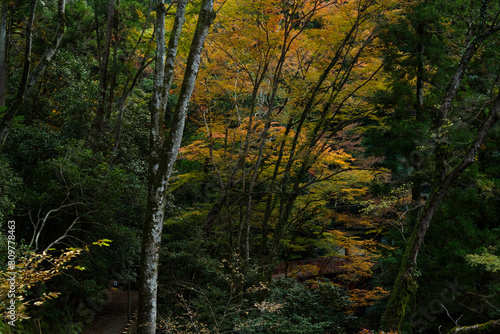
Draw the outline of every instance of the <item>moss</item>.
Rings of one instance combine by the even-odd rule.
[[[500,319],[498,320],[493,320],[486,323],[471,326],[461,327],[456,327],[449,331],[448,334],[495,334],[500,333]]]
[[[410,256],[410,247],[407,246],[398,275],[387,306],[382,319],[382,330],[388,331],[392,330],[399,329],[404,319],[407,306],[410,299],[417,292],[417,285],[413,276],[407,276],[406,274],[413,265],[409,260]],[[411,237],[409,244],[415,243],[416,233],[414,232]]]

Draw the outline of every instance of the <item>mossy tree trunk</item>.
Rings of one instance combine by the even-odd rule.
[[[496,320],[493,320],[483,324],[479,324],[471,326],[456,327],[449,331],[448,334],[495,334],[500,333],[500,319]]]
[[[479,129],[474,141],[460,161],[454,168],[450,168],[447,159],[452,153],[448,152],[444,143],[448,141],[447,134],[441,135],[440,141],[435,150],[436,179],[433,186],[433,190],[426,204],[418,218],[411,236],[407,244],[405,252],[396,281],[392,290],[388,304],[382,318],[382,329],[389,330],[399,329],[404,320],[406,307],[410,298],[417,290],[415,275],[418,253],[421,247],[433,216],[449,189],[465,170],[469,166],[475,161],[475,157],[488,132],[497,120],[500,108],[500,93],[492,105],[490,113]],[[500,31],[500,24],[488,26],[484,22],[490,1],[482,1],[478,26],[468,32],[472,37],[464,51],[460,61],[444,92],[440,107],[435,118],[434,130],[439,131],[445,124],[451,111],[453,102],[472,59],[476,53],[481,43],[493,35]]]
[[[382,319],[383,328],[387,330],[392,329],[398,329],[404,319],[406,306],[409,299],[417,288],[415,278],[415,273],[418,253],[423,243],[427,231],[433,216],[437,208],[452,185],[465,170],[469,166],[475,161],[476,154],[491,128],[499,118],[500,110],[500,93],[496,98],[492,107],[490,114],[483,123],[474,141],[465,155],[457,166],[445,175],[443,182],[435,188],[417,222],[407,245],[400,269],[387,306]]]
[[[197,76],[203,47],[209,28],[215,17],[213,6],[213,0],[203,0],[196,29],[187,61],[185,73],[174,114],[168,137],[164,138],[163,129],[164,105],[168,99],[169,86],[173,76],[173,67],[184,19],[187,0],[181,0],[177,1],[177,11],[167,50],[165,46],[165,5],[164,0],[159,0],[156,10],[157,16],[156,28],[157,40],[157,49],[154,90],[151,111],[150,149],[148,200],[146,215],[143,227],[143,235],[139,284],[139,291],[138,334],[154,334],[156,329],[157,301],[157,287],[159,254],[166,198],[166,192],[169,179],[180,148],[188,105],[193,91]]]

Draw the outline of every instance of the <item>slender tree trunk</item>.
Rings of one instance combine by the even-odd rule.
[[[145,68],[149,66],[150,62],[146,63],[146,55],[145,55],[142,62],[141,66],[136,74],[133,79],[129,87],[129,84],[127,80],[121,96],[118,103],[118,114],[117,119],[115,139],[112,151],[109,156],[108,163],[111,164],[116,156],[120,143],[121,139],[122,129],[127,100],[131,93],[134,88],[140,80],[141,75]]]
[[[255,131],[253,123],[255,110],[257,103],[257,98],[259,89],[267,73],[271,59],[270,60],[268,51],[264,57],[264,61],[261,72],[257,74],[253,83],[252,95],[251,102],[249,119],[247,129],[247,133],[245,137],[245,142],[243,151],[239,154],[237,166],[239,165],[244,166],[244,162],[247,156],[249,150],[251,138]],[[249,219],[251,212],[251,206],[253,187],[251,181],[249,185],[251,189],[247,190],[246,177],[246,170],[243,166],[243,181],[242,193],[243,195],[247,194],[247,206],[244,215],[243,207],[240,207],[240,215],[239,219],[240,223],[237,239],[238,249],[238,254],[246,253],[245,258],[248,258],[249,254],[249,247],[246,246],[249,235]],[[261,162],[259,162],[254,165],[258,168]]]
[[[425,25],[422,21],[417,28],[418,39],[417,46],[417,71],[416,94],[416,99],[415,108],[417,125],[423,123],[424,113],[424,62],[425,58],[424,56],[425,48],[423,43],[425,34]],[[424,162],[424,158],[421,154],[417,153],[410,157],[410,161],[414,168],[412,175],[412,200],[416,203],[420,201],[421,193],[421,188],[422,182],[419,171]]]
[[[36,4],[37,0],[32,0],[31,5],[31,12],[27,27],[27,31],[24,67],[20,86],[18,93],[14,101],[7,111],[2,120],[0,126],[0,154],[7,137],[11,124],[19,109],[25,97],[28,96],[42,76],[50,63],[58,48],[64,34],[66,23],[65,12],[66,0],[58,0],[58,23],[54,37],[46,49],[40,61],[30,74],[29,72],[31,61],[31,43],[32,35],[31,28],[34,20]]]
[[[275,107],[276,96],[281,78],[284,65],[286,61],[286,57],[294,40],[303,32],[307,22],[311,19],[313,14],[316,10],[314,8],[302,22],[302,26],[294,35],[292,27],[293,15],[285,15],[283,26],[284,31],[283,36],[283,41],[281,45],[281,51],[276,66],[273,70],[271,95],[268,104],[268,109],[265,116],[265,122],[263,131],[260,139],[261,141],[257,156],[257,160],[254,165],[247,191],[247,201],[244,225],[242,221],[241,229],[244,227],[244,243],[243,248],[246,261],[250,260],[250,237],[253,193],[256,185],[257,178],[263,159],[263,155],[272,119],[271,117]],[[264,76],[268,69],[270,61],[267,52],[265,65],[259,81],[256,77],[253,95],[253,101]],[[246,149],[243,156],[247,154],[250,135],[252,126],[250,121],[247,134]],[[253,108],[255,104],[253,103],[251,118],[253,115]],[[263,222],[263,226],[268,224]],[[275,169],[280,168],[277,165]]]
[[[486,323],[482,324],[472,325],[474,326],[455,327],[446,334],[495,334],[500,333],[500,319],[496,320],[492,320]]]
[[[500,30],[500,23],[483,31],[471,31],[473,37],[467,46],[453,76],[450,80],[447,87],[439,109],[434,121],[434,130],[437,130],[446,124],[452,103],[455,98],[470,62],[482,43],[488,38]],[[447,146],[444,140],[441,140],[441,143],[437,146],[435,154],[436,158],[436,169],[438,174],[437,177],[443,178],[448,171],[448,167],[446,163],[447,155]],[[481,16],[485,15],[490,1],[481,1]],[[480,26],[482,28],[484,25],[484,21]]]
[[[25,93],[28,81],[28,77],[30,72],[31,62],[32,40],[32,28],[34,21],[36,13],[36,8],[37,0],[32,0],[30,6],[30,13],[26,27],[26,36],[25,49],[23,70],[21,78],[21,82],[17,94],[16,100],[21,100]]]
[[[115,138],[112,150],[109,155],[108,164],[111,164],[115,158],[120,144],[122,131],[123,120],[128,98],[137,84],[141,79],[143,71],[155,60],[153,59],[148,61],[152,43],[155,38],[155,34],[153,34],[148,44],[147,50],[143,55],[140,67],[132,79],[130,79],[130,72],[128,75],[126,83],[123,87],[121,95],[118,102],[118,110],[117,121],[115,131]],[[132,58],[144,35],[145,31],[149,25],[151,15],[148,15],[140,36],[137,40],[135,46],[130,54]],[[114,89],[110,89],[110,103],[114,100],[113,93]],[[148,12],[150,12],[154,4],[154,0],[152,0],[148,8]],[[119,27],[115,27],[115,31],[117,31]],[[117,1],[117,6],[119,6],[119,1]],[[115,43],[115,55],[116,53],[116,45]],[[116,77],[116,72],[114,74]]]
[[[110,79],[109,91],[109,95],[106,103],[107,107],[105,110],[105,118],[106,122],[109,122],[114,109],[115,95],[116,88],[117,84],[116,85],[117,73],[117,61],[118,43],[117,40],[113,48],[113,56],[111,68],[110,73],[111,78]]]
[[[7,60],[8,38],[8,23],[9,1],[7,0],[2,0],[0,10],[0,108],[5,106],[6,91],[7,81],[7,73],[8,67]]]
[[[29,17],[26,26],[26,34],[25,49],[23,69],[20,85],[18,89],[16,97],[14,100],[12,105],[7,110],[0,125],[0,154],[10,129],[10,126],[20,106],[25,95],[31,63],[32,35],[32,28],[35,17],[37,0],[31,0]]]
[[[184,76],[169,135],[167,139],[163,140],[163,123],[162,102],[164,95],[169,93],[164,90],[165,76],[164,71],[169,69],[164,65],[169,63],[170,58],[175,58],[180,31],[184,18],[186,0],[179,0],[176,16],[167,54],[167,61],[165,61],[164,27],[165,9],[163,0],[160,0],[157,7],[157,52],[155,80],[155,89],[153,94],[150,145],[150,155],[148,205],[144,224],[139,287],[140,292],[138,322],[138,334],[154,334],[156,329],[158,268],[160,244],[163,224],[167,185],[181,144],[188,104],[191,98],[199,68],[202,50],[209,28],[215,17],[213,9],[213,0],[203,0],[201,6],[197,25],[189,53]],[[171,74],[167,73],[167,77]]]
[[[163,82],[165,54],[165,9],[163,0],[158,0],[156,14],[156,55],[154,81],[154,88],[151,109],[150,154],[148,188],[149,186],[146,216],[143,228],[143,234],[139,286],[138,334],[154,334],[156,328],[157,304],[157,283],[160,245],[165,205],[165,195],[167,183],[167,171],[165,167],[160,168],[160,152],[164,142],[161,117],[159,112],[161,95],[161,86]],[[184,15],[178,7],[176,16]]]
[[[107,105],[107,101],[106,97],[108,86],[108,73],[109,61],[111,50],[111,42],[113,33],[113,29],[115,17],[115,10],[116,0],[109,0],[105,35],[103,52],[99,52],[102,57],[99,62],[100,67],[99,70],[99,92],[98,103],[95,118],[92,125],[91,134],[89,141],[90,146],[95,150],[101,144],[105,123],[105,116]]]
[[[41,59],[30,75],[27,86],[26,91],[24,95],[27,96],[33,89],[44,73],[50,63],[56,52],[59,46],[65,31],[66,27],[65,8],[66,4],[66,0],[58,0],[58,24],[56,30],[55,35],[46,49]]]
[[[382,319],[382,325],[384,329],[389,330],[399,329],[404,319],[406,306],[410,298],[415,292],[417,288],[414,273],[416,267],[418,254],[423,242],[433,216],[445,196],[452,185],[465,170],[469,166],[475,162],[475,158],[479,148],[485,139],[489,131],[498,119],[500,112],[500,93],[496,98],[489,116],[483,123],[473,143],[462,160],[456,167],[446,174],[443,181],[436,189],[429,199],[420,216],[418,221],[408,242],[398,275],[387,306]]]
[[[449,189],[466,168],[474,162],[476,154],[487,133],[498,117],[500,106],[500,94],[494,102],[490,115],[482,125],[474,142],[460,163],[454,169],[449,170],[446,160],[448,154],[445,144],[438,144],[435,151],[436,163],[436,184],[432,193],[418,219],[405,251],[397,278],[391,293],[389,301],[382,318],[382,328],[387,330],[398,329],[404,320],[406,306],[411,296],[415,293],[417,288],[413,276],[416,265],[417,256],[434,213]],[[492,26],[482,32],[474,31],[473,37],[466,48],[454,74],[451,79],[444,93],[441,105],[434,122],[434,130],[439,129],[445,122],[451,109],[452,102],[455,98],[470,62],[482,42],[500,30],[500,25]],[[489,1],[483,1],[481,12],[486,10]],[[443,143],[446,138],[440,138]]]
[[[99,65],[99,70],[101,67],[101,59],[102,61],[101,52],[101,39],[99,29],[99,24],[98,11],[97,0],[94,0],[94,22],[95,28],[96,46],[96,50],[98,63]]]
[[[307,172],[316,157],[312,157],[312,149],[320,139],[325,128],[325,122],[331,117],[336,117],[329,114],[330,108],[336,96],[332,95],[324,108],[320,119],[316,121],[315,129],[310,132],[316,134],[301,146],[299,141],[307,116],[314,107],[318,97],[324,90],[324,83],[330,77],[335,66],[342,61],[351,64],[340,80],[335,91],[341,91],[345,84],[352,68],[362,51],[373,41],[373,37],[368,38],[352,59],[346,60],[349,53],[349,41],[355,40],[358,28],[364,19],[364,12],[360,11],[352,27],[341,42],[327,67],[305,98],[304,107],[297,123],[294,118],[290,118],[286,128],[285,139],[295,123],[295,134],[292,140],[291,148],[285,149],[286,142],[281,143],[272,178],[269,182],[271,190],[277,186],[278,171],[283,168],[282,161],[288,153],[287,162],[283,172],[284,178],[280,182],[282,190],[278,193],[271,192],[267,197],[266,208],[262,225],[261,264],[261,277],[270,278],[275,263],[278,257],[279,249],[288,226],[295,201],[299,194],[300,182]],[[274,230],[272,243],[268,242],[268,223],[272,212],[278,205],[278,222]],[[302,163],[296,176],[292,177],[291,172],[294,163],[298,162],[296,155],[305,151],[309,151],[302,156],[309,156]]]
[[[280,58],[276,69],[274,73],[271,95],[269,102],[268,109],[265,116],[265,125],[260,140],[260,146],[258,151],[257,160],[254,165],[247,191],[248,193],[245,218],[244,245],[244,256],[247,263],[250,259],[250,236],[251,226],[252,204],[252,199],[257,179],[263,158],[263,155],[271,122],[271,118],[274,107],[276,95],[278,87],[278,83],[281,77],[281,74],[287,51],[286,43],[288,37],[286,25],[285,26],[285,37]]]
[[[119,42],[120,41],[119,34],[119,14],[118,10],[119,4],[119,0],[116,0],[114,17],[113,20],[113,34],[114,38],[113,55],[111,69],[111,76],[108,100],[107,104],[109,108],[106,108],[105,115],[106,121],[110,122],[109,121],[114,108],[115,94],[117,74],[117,57]]]

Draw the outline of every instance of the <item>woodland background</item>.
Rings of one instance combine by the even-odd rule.
[[[1,255],[0,312],[6,315],[8,303],[8,221],[14,219],[18,278],[16,333],[35,333],[31,319],[40,319],[44,333],[81,333],[94,315],[95,306],[107,303],[104,289],[112,278],[140,290],[141,241],[147,230],[143,225],[151,211],[152,170],[159,139],[172,138],[183,141],[166,192],[158,277],[158,326],[177,333],[322,333],[326,327],[337,333],[355,333],[391,329],[406,333],[445,333],[457,327],[488,323],[500,327],[500,238],[500,126],[495,123],[500,113],[500,2],[485,0],[344,0],[217,0],[213,6],[215,17],[205,42],[196,82],[181,135],[176,135],[178,101],[183,98],[182,78],[191,68],[188,56],[202,1],[66,0],[2,1],[0,21],[0,192]],[[174,62],[162,65],[173,81],[158,81],[159,30],[172,41],[171,28],[181,3],[185,3],[185,19]],[[1,318],[2,334],[14,330]],[[162,11],[166,22],[158,28]]]

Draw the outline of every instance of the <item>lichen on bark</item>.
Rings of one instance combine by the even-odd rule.
[[[472,326],[456,327],[449,331],[448,334],[495,334],[500,333],[500,319],[496,320],[492,320],[486,323],[474,325]]]

